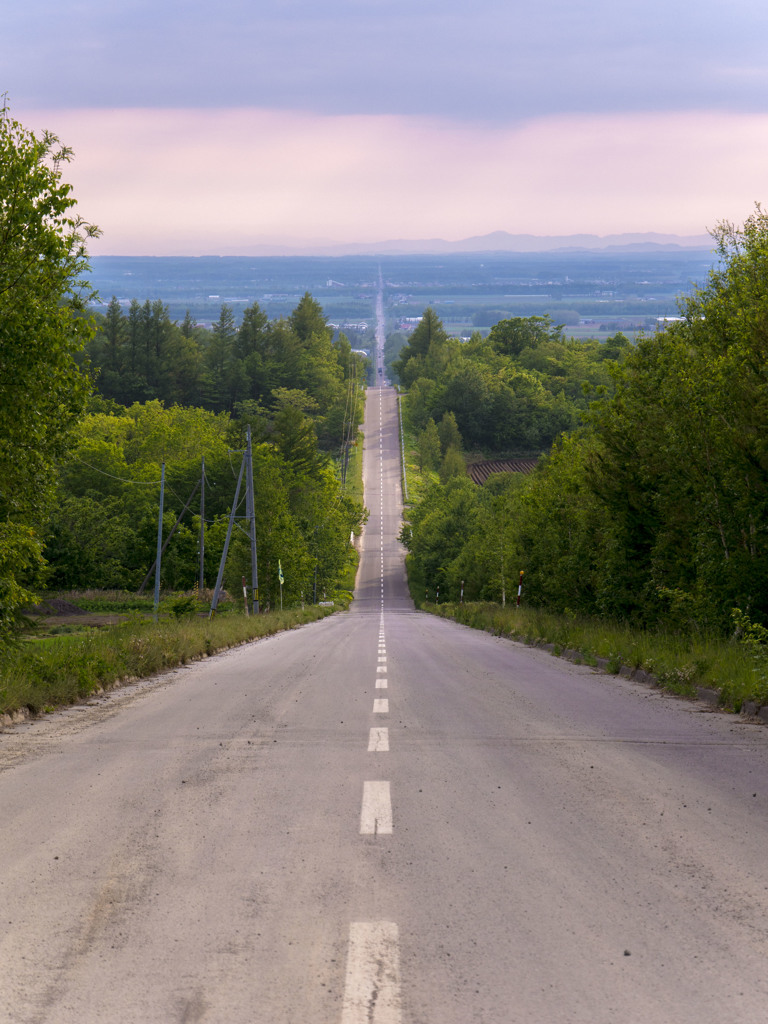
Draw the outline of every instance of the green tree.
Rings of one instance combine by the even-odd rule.
[[[433,484],[428,490],[424,498],[412,511],[410,529],[406,528],[401,535],[409,551],[409,576],[418,599],[428,586],[431,592],[439,585],[442,597],[458,599],[457,575],[451,568],[454,561],[460,557],[468,533],[473,532],[478,498],[476,486],[465,475],[451,478],[445,485]]]
[[[238,333],[232,308],[226,304],[221,307],[219,319],[212,325],[212,335],[205,354],[206,370],[204,386],[206,394],[206,404],[218,411],[231,411],[235,403],[248,397],[249,386],[244,362],[238,355],[236,349]]]
[[[454,477],[466,475],[466,463],[463,455],[457,447],[451,446],[446,451],[439,468],[439,476],[441,483],[445,484],[450,479]]]
[[[428,359],[431,351],[433,355],[433,361],[443,362],[438,355],[447,346],[449,339],[441,321],[433,309],[428,307],[424,312],[419,323],[413,332],[408,342],[401,350],[397,359],[392,362],[392,368],[404,386],[409,387],[418,377],[435,375],[429,372]]]
[[[559,339],[561,335],[561,326],[553,327],[550,316],[533,316],[528,318],[516,317],[500,321],[491,328],[489,340],[495,349],[503,354],[517,356],[526,348],[536,348],[541,344],[551,339]]]
[[[73,155],[48,131],[37,136],[12,118],[6,104],[0,110],[0,645],[13,633],[19,610],[30,598],[30,588],[41,565],[40,531],[54,494],[52,467],[67,449],[71,428],[82,413],[90,385],[74,359],[93,332],[93,322],[85,316],[85,303],[90,291],[81,279],[87,268],[86,243],[98,232],[77,215],[71,187],[62,180],[62,167]]]
[[[263,348],[266,329],[269,321],[266,313],[259,306],[257,302],[245,309],[242,322],[238,331],[235,343],[235,350],[238,357],[245,360],[251,355],[258,352]]]
[[[122,351],[124,343],[125,329],[125,321],[119,301],[114,295],[108,305],[103,328],[103,332],[106,343],[106,350],[104,364],[106,368],[116,374],[120,372],[122,364]]]
[[[419,464],[421,470],[435,470],[440,462],[441,451],[439,434],[434,420],[430,417],[423,431],[419,434],[417,442],[418,446]]]
[[[460,452],[463,447],[462,438],[453,412],[449,410],[444,413],[438,426],[442,454],[445,456],[448,450],[453,448]]]
[[[189,309],[187,309],[183,320],[180,326],[180,329],[184,337],[188,338],[192,337],[197,325],[196,322],[192,316]]]
[[[314,338],[326,338],[330,343],[330,335],[325,315],[321,306],[307,291],[289,317],[289,325],[303,345],[307,345]]]

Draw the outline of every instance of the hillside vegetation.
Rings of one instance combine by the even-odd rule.
[[[433,320],[429,339],[414,337],[395,365],[409,388],[407,408],[413,424],[452,411],[465,442],[487,440],[494,447],[511,447],[510,439],[544,447],[562,419],[570,419],[530,477],[495,477],[479,490],[461,474],[445,473],[410,511],[404,535],[415,596],[439,585],[441,597],[458,600],[463,580],[465,598],[499,601],[515,587],[519,570],[524,569],[526,603],[561,613],[604,617],[638,626],[707,636],[756,635],[754,624],[768,621],[768,219],[758,208],[741,229],[725,223],[714,232],[719,261],[705,285],[680,299],[680,321],[632,346],[614,343],[580,378],[593,388],[581,403],[565,377],[559,394],[543,376],[542,355],[558,342],[547,324],[534,320],[527,327],[534,343],[526,342],[520,323],[497,325],[487,343],[464,345],[458,360],[442,358],[450,346]],[[534,424],[527,434],[508,428],[519,419]],[[500,409],[495,392],[509,405],[510,417],[487,411]],[[507,325],[513,344],[501,351]],[[465,390],[457,366],[467,367]]]
[[[621,333],[601,341],[572,341],[547,317],[514,318],[496,323],[486,338],[476,332],[466,344],[448,334],[435,312],[429,308],[390,366],[403,386],[408,389],[408,418],[415,429],[424,429],[431,418],[437,422],[448,412],[452,412],[465,447],[490,452],[531,453],[547,449],[558,435],[577,426],[581,412],[587,408],[590,397],[613,387],[610,367],[630,349],[630,343]]]
[[[278,562],[284,572],[283,602],[290,604],[323,589],[332,589],[346,570],[349,535],[361,526],[364,508],[341,487],[339,464],[356,435],[362,412],[364,378],[361,360],[344,345],[333,344],[320,307],[306,294],[288,320],[269,323],[253,308],[239,330],[229,330],[226,309],[220,324],[189,339],[154,306],[158,320],[142,319],[143,334],[132,340],[130,319],[103,323],[87,346],[94,360],[89,371],[99,391],[71,435],[71,449],[58,468],[58,502],[45,527],[48,588],[138,588],[155,557],[160,469],[166,463],[166,496],[163,528],[166,538],[201,480],[205,460],[205,556],[202,585],[215,581],[248,425],[252,429],[254,490],[261,599],[268,607],[279,604]],[[183,591],[199,583],[200,498],[198,493],[162,559],[162,587]],[[250,551],[247,537],[238,529],[234,534],[224,581],[236,593],[242,576],[249,573]],[[198,368],[205,406],[167,405],[180,379],[188,380],[186,357]],[[122,406],[118,400],[155,391],[160,396]],[[153,329],[163,341],[150,345]]]

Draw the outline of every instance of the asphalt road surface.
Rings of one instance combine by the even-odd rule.
[[[365,532],[357,598],[350,612],[227,653],[0,735],[0,1020],[31,1024],[163,1024],[200,1021],[227,1024],[755,1024],[768,1020],[768,734],[766,729],[415,611],[407,595],[400,544],[400,483],[395,392],[385,388],[368,391],[365,473],[370,518]]]

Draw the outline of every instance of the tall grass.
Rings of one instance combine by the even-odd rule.
[[[459,621],[474,628],[482,629],[529,643],[548,643],[554,645],[554,654],[567,650],[577,651],[585,663],[596,664],[598,658],[607,663],[608,670],[617,673],[623,667],[642,670],[653,675],[661,687],[683,696],[695,696],[698,687],[718,690],[720,706],[738,712],[747,700],[759,705],[768,704],[768,667],[744,646],[734,641],[642,631],[608,621],[555,614],[539,609],[478,603],[423,605],[423,610]]]
[[[35,713],[76,702],[118,682],[146,677],[227,648],[312,621],[331,613],[332,609],[308,606],[247,617],[235,614],[221,615],[211,620],[198,618],[162,620],[158,623],[136,618],[124,623],[70,636],[57,636],[41,641],[28,641],[6,653],[0,661],[0,715],[25,708]]]
[[[119,614],[136,611],[141,612],[152,612],[154,599],[152,593],[146,594],[140,596],[132,592],[116,590],[85,590],[79,591],[60,592],[57,596],[75,605],[82,610],[87,612]]]

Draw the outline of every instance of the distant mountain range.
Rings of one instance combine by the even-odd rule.
[[[399,239],[368,243],[344,243],[321,241],[292,245],[261,243],[239,246],[219,255],[268,256],[295,255],[317,256],[438,254],[482,252],[517,252],[521,253],[599,251],[657,252],[667,250],[702,249],[711,250],[714,242],[709,235],[682,236],[652,232],[615,234],[603,236],[587,234],[544,236],[497,231],[456,241],[440,239],[423,239],[419,240]]]

